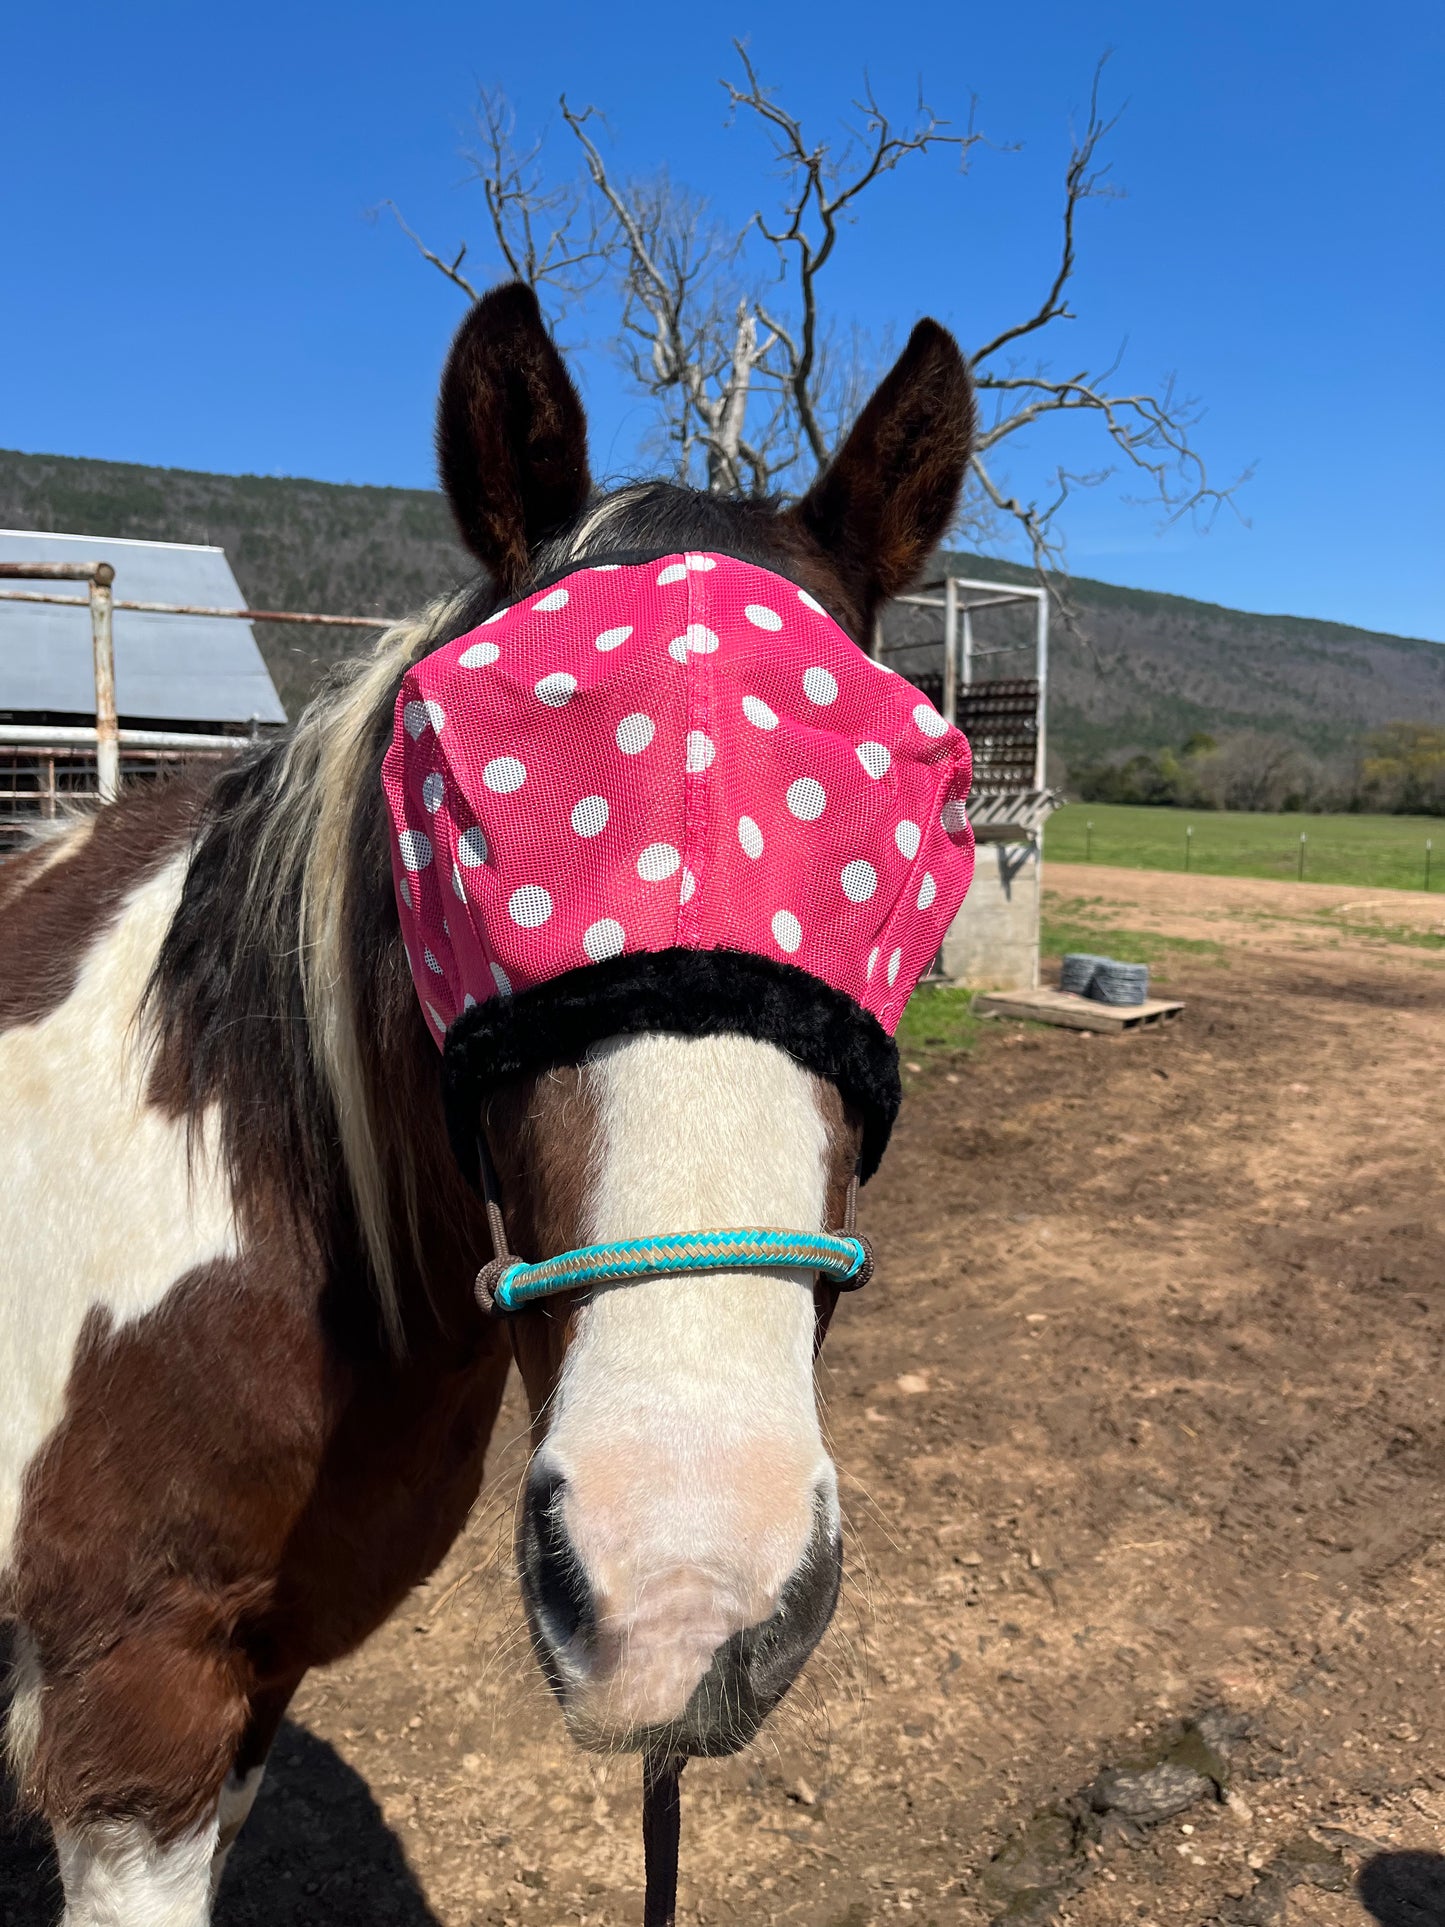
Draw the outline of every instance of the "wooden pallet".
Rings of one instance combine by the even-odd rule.
[[[977,1015],[1014,1017],[1060,1026],[1111,1034],[1172,1021],[1185,1009],[1182,1001],[1151,999],[1133,1006],[1111,1006],[1074,994],[1051,989],[1028,991],[1007,991],[984,993],[975,998],[973,1009]]]

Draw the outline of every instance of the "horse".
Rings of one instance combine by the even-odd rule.
[[[922,320],[825,471],[797,502],[717,497],[659,479],[594,490],[582,404],[530,289],[510,283],[481,298],[457,332],[440,385],[437,436],[441,480],[478,578],[382,635],[374,653],[337,671],[282,740],[123,796],[40,837],[0,870],[6,941],[0,961],[0,1613],[14,1632],[7,1760],[24,1804],[54,1831],[68,1927],[203,1927],[283,1714],[304,1675],[354,1650],[438,1564],[469,1517],[513,1356],[526,1386],[536,1451],[519,1516],[520,1583],[536,1647],[572,1732],[587,1747],[636,1748],[665,1728],[679,1752],[724,1753],[744,1743],[797,1675],[832,1614],[842,1565],[836,1474],[821,1438],[812,1374],[820,1311],[793,1271],[735,1271],[553,1301],[501,1323],[472,1289],[496,1221],[450,1149],[434,1040],[414,991],[392,886],[392,834],[378,776],[407,668],[547,578],[609,556],[721,551],[786,577],[859,642],[882,602],[912,580],[950,522],[969,454],[974,409],[965,364],[944,328]],[[486,1141],[515,1248],[538,1259],[596,1240],[736,1223],[820,1228],[841,1221],[861,1151],[858,1107],[779,1039],[635,1028],[621,1016],[614,1037],[497,1088],[472,1126]]]

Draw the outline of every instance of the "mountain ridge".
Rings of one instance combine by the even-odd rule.
[[[1079,634],[1053,620],[1049,719],[1055,776],[1104,754],[1180,743],[1197,731],[1265,730],[1325,756],[1351,749],[1364,731],[1401,718],[1445,723],[1445,645],[1310,617],[1263,613],[1076,576],[1067,589],[1079,616]],[[400,616],[475,572],[454,533],[445,499],[436,491],[197,471],[0,449],[0,527],[219,543],[253,606]],[[331,662],[355,644],[328,632],[263,625],[257,637],[285,705],[293,716]],[[951,552],[948,560],[989,581],[1029,583],[1030,570],[999,559]],[[982,641],[1024,636],[1019,618],[1003,614],[978,619]]]

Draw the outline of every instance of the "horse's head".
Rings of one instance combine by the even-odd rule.
[[[513,1337],[534,1415],[536,1443],[520,1524],[521,1581],[538,1654],[578,1738],[601,1747],[670,1744],[680,1751],[725,1752],[743,1743],[790,1684],[830,1619],[841,1580],[837,1479],[820,1431],[812,1374],[820,1311],[806,1275],[782,1270],[679,1275],[548,1300],[513,1317]],[[438,437],[442,475],[462,533],[509,603],[543,580],[609,557],[716,551],[762,565],[803,590],[857,641],[866,637],[880,601],[906,586],[947,527],[962,480],[973,412],[966,372],[952,338],[923,321],[829,467],[798,504],[717,499],[658,482],[592,495],[582,406],[528,290],[512,285],[478,302],[459,332],[443,379]],[[476,1121],[491,1149],[514,1250],[532,1260],[607,1241],[724,1226],[838,1227],[868,1123],[854,1097],[756,1024],[669,1027],[665,1015],[640,1032],[599,1037],[490,1092]]]

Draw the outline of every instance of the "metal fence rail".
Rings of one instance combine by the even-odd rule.
[[[394,618],[214,607],[115,598],[113,564],[99,560],[90,562],[0,561],[0,581],[85,582],[84,597],[43,590],[0,589],[0,601],[81,607],[90,609],[95,691],[95,726],[0,723],[0,848],[17,841],[25,823],[54,817],[64,800],[94,795],[106,803],[117,797],[122,777],[146,779],[187,760],[213,760],[244,745],[248,738],[183,731],[121,730],[116,712],[113,610],[246,621],[269,621],[330,628],[378,630],[392,626]]]

